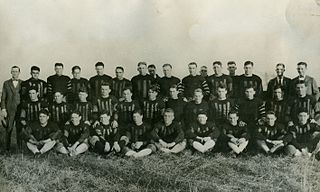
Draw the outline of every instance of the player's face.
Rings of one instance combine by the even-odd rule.
[[[155,100],[158,94],[156,91],[150,90],[149,89],[148,94],[149,100]]]
[[[203,125],[206,124],[207,120],[207,116],[204,114],[199,114],[197,117],[198,122]]]
[[[253,72],[253,66],[251,65],[245,65],[244,67],[244,71],[246,75],[251,75]]]
[[[63,74],[63,67],[61,66],[55,66],[54,71],[55,69],[56,74],[60,76],[61,75]]]
[[[307,123],[309,116],[306,112],[302,112],[298,114],[298,119],[299,123],[303,125]]]
[[[124,101],[128,101],[131,100],[132,96],[132,92],[131,91],[127,89],[128,90],[124,90],[123,93],[123,98],[126,100]]]
[[[207,68],[203,67],[200,69],[200,72],[201,76],[206,77],[208,75],[207,72]]]
[[[201,103],[203,98],[203,94],[200,92],[195,92],[194,94],[194,98],[195,102],[200,103]]]
[[[30,90],[29,93],[29,97],[31,101],[37,101],[38,99],[38,94],[36,90]]]
[[[230,122],[230,124],[234,125],[238,125],[237,124],[239,118],[237,114],[230,114],[228,118],[229,122]]]
[[[271,114],[268,114],[266,117],[266,121],[269,126],[274,126],[275,122],[277,118],[276,119],[275,115]]]
[[[138,66],[138,70],[139,74],[144,75],[148,74],[147,73],[147,66],[142,64]]]
[[[106,97],[110,95],[109,94],[111,91],[110,86],[101,86],[101,93],[102,97]]]
[[[71,119],[70,119],[74,126],[75,125],[79,125],[81,120],[81,116],[75,113],[72,113],[71,115]]]
[[[110,116],[106,114],[104,114],[100,116],[100,122],[104,125],[109,125],[110,121]]]
[[[221,99],[222,98],[226,98],[227,92],[228,91],[224,88],[218,88],[217,93],[219,98]]]
[[[40,124],[44,124],[48,122],[49,118],[49,116],[45,114],[41,113],[40,112],[39,119]]]
[[[40,72],[37,70],[32,70],[31,73],[32,78],[34,79],[38,79],[39,77]]]
[[[213,64],[213,69],[215,74],[221,74],[222,72],[222,67],[220,65],[216,64],[214,66]]]
[[[245,90],[245,94],[246,98],[251,99],[253,99],[254,98],[255,92],[253,88],[250,88]]]
[[[85,92],[79,92],[78,97],[79,95],[79,99],[81,102],[85,102],[88,96],[89,95]]]
[[[306,71],[306,66],[302,65],[298,65],[297,67],[297,71],[300,76],[304,76]]]
[[[18,79],[20,72],[19,68],[12,68],[11,71],[12,78],[17,79]]]
[[[143,117],[142,115],[138,113],[134,113],[133,116],[133,121],[137,124],[141,124]]]
[[[63,96],[60,92],[56,92],[54,95],[54,100],[58,103],[62,103],[63,100]]]
[[[179,93],[177,89],[178,88],[170,88],[169,90],[170,98],[176,99],[177,97],[178,99],[178,93]]]
[[[123,71],[122,69],[117,69],[115,70],[116,76],[118,79],[122,79],[123,77],[124,72]]]
[[[163,67],[163,72],[165,77],[171,77],[172,71],[171,67],[170,66],[167,66]]]
[[[285,70],[283,66],[280,65],[276,67],[276,72],[277,76],[283,76]]]
[[[81,70],[77,69],[75,69],[72,74],[75,79],[80,79],[81,75]]]
[[[279,88],[277,89],[275,89],[274,92],[274,96],[276,100],[282,100],[283,98],[283,93],[281,89]]]
[[[174,119],[174,113],[170,112],[168,112],[164,113],[164,116],[163,116],[165,124],[170,125]]]
[[[234,74],[236,70],[237,69],[235,64],[229,64],[227,70],[230,72],[228,73]]]
[[[103,75],[104,73],[104,67],[102,66],[99,66],[95,67],[95,68],[97,75]]]
[[[148,68],[148,71],[150,75],[154,76],[156,73],[156,69],[152,67]]]
[[[196,65],[190,65],[188,66],[189,72],[190,74],[194,76],[197,74],[197,69]]]
[[[305,84],[301,83],[303,84],[297,84],[296,87],[296,91],[299,96],[303,96],[306,95],[307,87],[306,88]]]

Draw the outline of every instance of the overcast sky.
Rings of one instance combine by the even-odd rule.
[[[244,61],[251,60],[255,63],[255,72],[265,80],[273,76],[275,63],[282,62],[287,65],[287,75],[291,77],[296,76],[296,62],[305,61],[309,64],[309,73],[317,79],[320,85],[320,5],[319,0],[184,0],[70,0],[0,0],[0,61],[2,73],[0,77],[0,84],[10,77],[10,66],[15,65],[20,66],[22,70],[21,79],[29,78],[29,70],[32,65],[39,65],[42,71],[41,78],[45,78],[53,73],[53,66],[55,62],[61,62],[65,64],[65,74],[71,75],[70,70],[73,65],[80,65],[83,69],[83,76],[88,77],[95,75],[94,64],[98,61],[103,61],[106,65],[106,72],[114,77],[114,68],[119,65],[123,66],[126,70],[126,77],[132,77],[136,72],[136,64],[140,61],[145,61],[149,64],[154,64],[159,68],[158,72],[162,77],[161,66],[165,63],[171,63],[174,67],[175,75],[182,77],[187,75],[187,63],[194,61],[201,65],[207,65],[212,74],[212,61],[221,60],[225,65],[228,60],[233,60],[237,62],[239,68],[238,73],[243,73],[242,66]]]

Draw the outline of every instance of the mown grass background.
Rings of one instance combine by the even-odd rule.
[[[31,191],[78,191],[76,192],[93,191],[99,192],[106,191],[195,191],[227,191],[283,191],[287,192],[296,191],[320,191],[320,163],[317,161],[300,158],[293,159],[288,157],[267,157],[263,155],[256,155],[233,158],[223,154],[207,155],[193,154],[189,151],[186,151],[178,155],[169,155],[157,153],[141,159],[123,158],[112,156],[105,158],[99,158],[96,154],[90,153],[76,157],[69,157],[52,152],[39,158],[35,158],[29,153],[16,153],[0,155],[0,192],[13,191]]]

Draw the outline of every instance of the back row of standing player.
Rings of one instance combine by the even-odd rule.
[[[79,115],[84,123],[95,127],[100,123],[102,113],[111,118],[110,123],[111,129],[125,127],[129,124],[134,124],[134,111],[143,117],[143,122],[150,125],[150,128],[143,128],[142,132],[159,127],[158,122],[173,112],[175,120],[186,134],[192,137],[190,145],[199,151],[206,151],[212,148],[212,141],[216,142],[219,136],[213,127],[217,127],[218,132],[224,132],[226,136],[230,128],[222,129],[227,122],[231,123],[233,115],[236,120],[236,125],[240,124],[241,130],[245,130],[246,139],[231,137],[230,142],[237,146],[238,150],[242,151],[250,136],[258,137],[262,133],[271,137],[279,134],[289,143],[283,131],[287,132],[287,126],[293,127],[299,123],[298,117],[300,113],[308,115],[308,118],[317,120],[319,109],[317,101],[319,97],[319,90],[314,79],[306,75],[307,64],[303,62],[297,64],[299,76],[291,80],[284,76],[285,64],[276,64],[277,77],[269,81],[266,94],[263,94],[262,82],[260,77],[252,73],[254,64],[250,61],[244,63],[244,75],[235,76],[236,62],[228,62],[229,75],[222,74],[222,63],[218,61],[213,63],[214,74],[210,76],[205,75],[206,67],[201,67],[201,75],[198,75],[197,64],[192,62],[188,65],[190,74],[180,82],[179,78],[171,76],[172,66],[168,64],[163,64],[164,77],[160,78],[155,72],[155,66],[140,62],[138,66],[139,74],[129,81],[123,77],[124,70],[121,66],[116,68],[116,77],[112,78],[104,73],[104,63],[98,62],[95,66],[97,75],[88,80],[80,76],[81,69],[78,65],[72,68],[73,80],[63,74],[63,64],[55,63],[55,75],[48,77],[47,82],[39,79],[40,69],[34,65],[31,69],[31,78],[23,82],[17,79],[21,70],[17,67],[12,67],[12,78],[4,83],[1,105],[3,116],[7,117],[7,136],[11,134],[13,126],[12,120],[18,120],[16,125],[18,134],[24,128],[24,135],[29,135],[36,125],[30,128],[31,122],[38,121],[41,109],[48,109],[51,119],[58,123],[60,131],[65,129],[66,121],[70,125],[70,114]],[[9,88],[16,91],[22,98],[12,119],[12,109],[9,110],[8,94],[6,90],[7,83]],[[273,142],[258,143],[265,152],[270,152],[269,144]],[[275,121],[279,124],[285,125],[279,133],[274,127]],[[295,128],[302,133],[310,130],[309,126],[305,129]],[[266,141],[276,140],[275,144],[279,144],[278,139],[273,139],[266,137]],[[18,145],[22,145],[20,135],[18,135]],[[207,132],[216,139],[209,140]],[[10,148],[10,139],[7,139],[7,148]],[[60,145],[61,150],[65,152],[69,146],[64,148]],[[127,144],[130,140],[122,138],[123,142]],[[215,125],[205,125],[210,122],[215,122]],[[312,126],[317,127],[312,120]],[[97,140],[92,141],[95,145]],[[168,148],[173,149],[175,145]],[[139,108],[142,112],[138,113]]]

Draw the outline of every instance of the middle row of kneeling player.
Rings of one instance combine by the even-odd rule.
[[[250,143],[267,154],[287,152],[285,153],[292,156],[309,156],[313,153],[316,154],[319,152],[320,126],[312,120],[309,119],[309,115],[305,109],[300,109],[298,113],[298,119],[297,123],[287,128],[281,124],[277,123],[275,113],[271,111],[267,112],[264,120],[258,123],[254,133],[249,132],[246,124],[239,120],[237,112],[231,111],[228,116],[228,121],[218,127],[214,123],[209,121],[206,112],[198,112],[196,122],[186,125],[184,129],[182,125],[174,120],[174,111],[168,107],[164,112],[163,120],[157,123],[152,127],[143,121],[143,114],[141,110],[135,110],[133,113],[133,123],[128,125],[118,127],[110,125],[110,115],[106,112],[100,113],[100,123],[93,129],[82,121],[80,112],[73,111],[69,122],[61,131],[55,123],[49,121],[49,113],[46,109],[40,110],[39,121],[29,125],[25,128],[23,132],[25,136],[28,148],[35,154],[41,154],[46,152],[55,147],[58,152],[74,156],[85,152],[91,147],[93,151],[103,155],[107,154],[113,151],[127,156],[139,157],[146,156],[157,150],[167,153],[178,153],[189,147],[194,150],[203,153],[209,152],[213,150],[220,151],[228,150],[237,155],[244,151]]]

